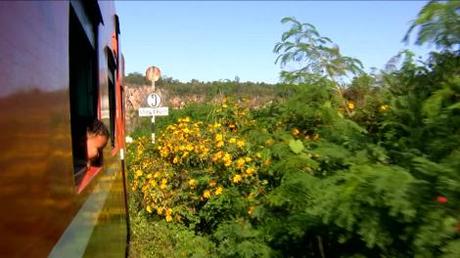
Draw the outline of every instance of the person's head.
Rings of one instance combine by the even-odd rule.
[[[87,138],[86,142],[87,146],[87,157],[89,162],[96,160],[101,154],[103,149],[107,144],[109,137],[109,133],[107,128],[102,122],[98,120],[94,120],[87,128]]]

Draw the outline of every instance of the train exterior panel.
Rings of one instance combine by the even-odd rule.
[[[120,29],[113,2],[107,1],[0,1],[0,204],[0,257],[125,257],[128,230],[123,160],[124,121],[122,103],[123,86],[121,81],[123,64],[120,49]],[[110,139],[97,164],[85,165],[85,133],[88,120],[101,119],[110,130]]]

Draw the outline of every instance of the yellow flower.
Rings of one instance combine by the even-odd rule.
[[[223,159],[224,161],[231,160],[232,157],[230,153],[225,153],[223,157]]]
[[[183,118],[179,118],[178,121],[181,122],[186,123],[190,122],[190,118],[189,117],[185,117]]]
[[[229,107],[225,104],[222,105],[223,108],[226,108]]]
[[[229,139],[229,142],[234,144],[235,142],[236,144],[236,138],[233,138],[233,137]]]
[[[250,206],[252,207],[249,207],[247,213],[250,215],[252,215],[254,211],[254,207]]]
[[[243,158],[239,158],[236,162],[236,167],[240,169],[243,168],[244,164],[245,164],[245,160]]]
[[[246,171],[246,174],[251,175],[255,172],[255,169],[252,167],[251,166],[250,168],[246,169],[245,173]]]
[[[235,183],[238,183],[242,181],[242,179],[241,175],[237,174],[238,175],[233,176],[232,180],[234,184]]]
[[[166,217],[166,221],[169,222],[173,221],[172,220],[172,216],[171,215],[167,215]]]
[[[208,199],[209,198],[211,197],[211,192],[209,190],[205,190],[203,193],[203,197]]]
[[[170,208],[166,209],[165,215],[167,216],[171,216],[172,214],[172,210],[173,209]]]
[[[221,134],[216,134],[215,136],[215,140],[218,141],[222,141],[223,139],[223,135]]]
[[[381,105],[379,108],[380,112],[384,112],[388,110],[389,109],[389,105]]]
[[[253,159],[249,157],[245,157],[245,161],[247,162],[251,162],[252,160]]]
[[[355,107],[355,105],[353,101],[349,101],[347,105],[350,110],[353,110]]]
[[[244,147],[245,145],[245,141],[243,140],[238,140],[237,142],[237,146],[240,148]]]
[[[158,215],[162,215],[163,211],[163,208],[159,207],[156,209],[156,211]]]
[[[147,205],[146,209],[148,213],[152,213],[152,209],[150,205]]]
[[[190,179],[188,182],[188,184],[192,189],[196,187],[197,183],[198,182],[194,179]]]
[[[135,177],[139,177],[143,175],[143,172],[141,170],[137,170],[135,174]]]
[[[225,153],[224,158],[223,156],[224,165],[228,167],[229,166],[230,166],[232,162],[232,158],[230,154],[229,153]]]
[[[292,135],[296,136],[300,134],[300,132],[297,128],[293,128],[292,131]]]
[[[179,158],[176,156],[175,158],[174,156],[173,163],[173,164],[177,164],[179,162]]]
[[[216,145],[216,147],[220,148],[221,147],[225,144],[224,143],[223,141],[218,141]]]
[[[269,159],[266,160],[262,163],[266,166],[269,166],[271,164],[271,160]]]
[[[216,188],[218,189],[215,190],[215,195],[219,195],[223,192],[223,188],[224,187],[220,186]]]
[[[167,147],[163,147],[162,149],[161,147],[160,153],[161,157],[167,157],[169,155],[169,151]]]
[[[160,189],[166,189],[167,187],[167,179],[162,179],[160,187]]]
[[[214,162],[221,158],[222,158],[223,154],[223,153],[224,152],[220,151],[216,153],[215,153],[212,158],[212,162],[213,160]]]
[[[189,154],[189,153],[190,152],[186,151],[182,154],[182,158],[186,158]]]

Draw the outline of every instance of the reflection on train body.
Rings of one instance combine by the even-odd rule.
[[[110,106],[105,106],[100,103],[108,103],[111,79],[114,97],[112,103],[116,110],[121,110],[121,55],[118,49],[119,30],[113,2],[77,1],[27,1],[23,2],[1,1],[0,9],[0,194],[0,257],[121,257],[125,255],[127,230],[122,167],[119,154],[123,147],[123,117],[121,112],[109,112]],[[92,23],[97,16],[102,21],[94,26],[95,40],[96,45],[91,53],[96,60],[94,70],[94,91],[89,93],[94,100],[94,118],[101,119],[111,130],[114,142],[105,148],[103,164],[95,175],[89,179],[84,187],[76,182],[75,173],[74,127],[80,126],[72,123],[73,109],[69,88],[71,83],[69,63],[73,60],[70,51],[71,12],[86,14]],[[110,57],[115,66],[112,77],[108,65]],[[84,18],[77,17],[84,27]],[[109,116],[101,117],[106,112]],[[116,41],[112,38],[117,35]]]

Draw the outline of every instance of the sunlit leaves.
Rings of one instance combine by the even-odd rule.
[[[289,82],[309,82],[316,81],[322,77],[334,81],[340,80],[341,77],[351,74],[357,74],[361,72],[362,66],[361,62],[357,59],[342,55],[338,46],[333,43],[331,39],[321,36],[315,27],[308,23],[301,23],[292,17],[285,17],[280,21],[284,24],[290,23],[291,27],[288,31],[284,32],[281,37],[281,42],[276,43],[273,50],[278,56],[274,63],[280,63],[283,68],[292,63],[297,68],[286,71],[281,72],[282,79]]]
[[[460,47],[460,1],[452,0],[447,1],[431,1],[426,5],[422,9],[419,13],[417,19],[414,21],[404,37],[404,41],[408,42],[410,34],[412,33],[415,28],[419,28],[415,43],[419,45],[429,43],[434,45],[439,48],[451,49],[459,51]]]

